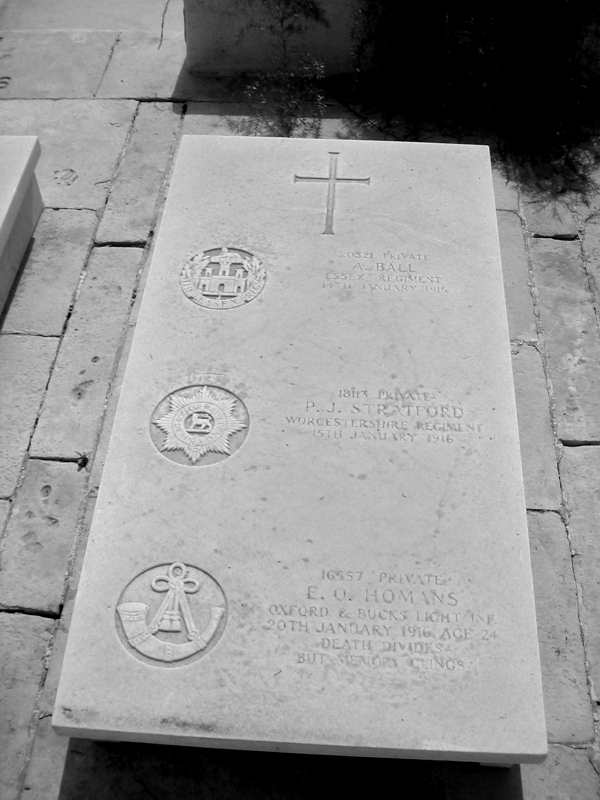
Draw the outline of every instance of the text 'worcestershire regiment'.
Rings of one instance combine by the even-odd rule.
[[[353,386],[338,388],[325,399],[307,398],[300,413],[286,415],[285,421],[289,427],[305,429],[317,438],[412,443],[418,440],[431,444],[451,444],[456,441],[482,436],[483,428],[482,424],[469,418],[468,411],[462,403],[441,397],[439,392],[420,389],[383,389],[373,390]]]

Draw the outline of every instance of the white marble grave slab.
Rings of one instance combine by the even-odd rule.
[[[538,647],[508,336],[488,152],[486,147],[385,142],[186,136],[180,147],[131,349],[83,568],[54,715],[55,728],[74,736],[227,747],[506,762],[540,760],[546,748]]]
[[[42,210],[43,204],[34,171],[40,154],[39,143],[36,136],[0,136],[0,312],[5,303]]]

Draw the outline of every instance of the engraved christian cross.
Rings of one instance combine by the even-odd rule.
[[[339,152],[330,152],[329,173],[328,177],[308,176],[304,176],[294,175],[294,182],[304,181],[311,182],[328,182],[328,187],[325,226],[322,234],[334,234],[333,225],[336,185],[339,182],[345,183],[350,182],[370,184],[370,177],[362,178],[337,177],[337,163]]]

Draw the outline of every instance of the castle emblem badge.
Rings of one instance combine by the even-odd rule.
[[[162,400],[156,408],[151,420],[151,436],[158,450],[165,456],[178,463],[194,466],[214,463],[232,454],[244,442],[248,427],[248,413],[244,404],[236,395],[220,387],[204,385],[189,387],[175,391]]]
[[[207,250],[193,256],[183,265],[180,275],[180,284],[185,296],[197,304],[207,308],[217,309],[230,308],[243,305],[254,299],[263,289],[266,279],[266,272],[260,260],[250,253],[238,248],[222,247]]]
[[[143,572],[134,578],[124,590],[117,604],[117,627],[121,640],[139,656],[168,665],[175,665],[201,656],[218,640],[226,623],[226,599],[220,586],[208,573],[196,567],[179,562],[159,564]]]

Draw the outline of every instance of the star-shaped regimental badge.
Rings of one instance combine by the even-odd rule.
[[[230,436],[247,428],[247,423],[234,414],[237,405],[242,403],[236,396],[224,389],[217,387],[201,386],[175,392],[168,397],[169,412],[151,420],[166,435],[159,449],[164,452],[182,450],[193,464],[197,464],[203,456],[211,452],[226,455],[231,453]]]

